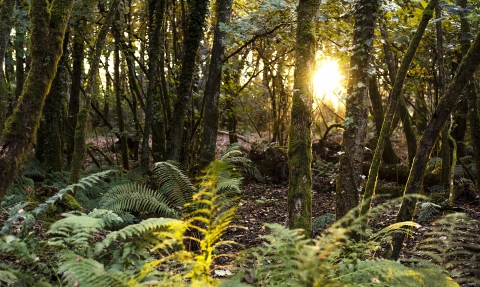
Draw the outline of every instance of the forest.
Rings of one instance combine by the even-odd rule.
[[[473,0],[0,0],[0,282],[0,286],[435,286],[480,286],[480,1]]]

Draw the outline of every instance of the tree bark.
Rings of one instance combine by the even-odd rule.
[[[340,158],[339,173],[336,188],[336,219],[343,217],[351,209],[356,207],[359,202],[359,190],[361,190],[361,174],[368,117],[368,82],[369,76],[368,72],[372,49],[375,23],[378,15],[378,9],[380,4],[378,0],[361,0],[356,2],[353,47],[350,63],[350,70],[347,89],[345,128],[343,135],[342,151],[343,153]]]
[[[217,10],[217,21],[214,33],[214,39],[211,56],[208,78],[205,89],[204,98],[205,106],[203,120],[203,131],[199,159],[199,171],[206,167],[209,163],[215,159],[216,143],[219,121],[219,102],[220,90],[223,62],[225,50],[225,33],[220,28],[220,24],[229,24],[232,8],[232,0],[216,0]]]
[[[410,64],[412,61],[429,21],[433,16],[434,9],[438,2],[438,0],[431,0],[423,12],[422,18],[405,54],[397,74],[390,98],[385,117],[372,161],[365,189],[361,210],[361,214],[368,214],[370,207],[371,201],[374,195],[380,164],[381,155],[382,155],[386,140],[388,137],[390,129],[398,103],[402,94],[404,84]]]
[[[35,150],[35,158],[44,164],[47,170],[55,172],[62,171],[63,167],[62,136],[63,104],[67,97],[68,91],[67,76],[68,74],[66,66],[67,58],[65,54],[68,46],[68,32],[63,43],[63,53],[58,66],[56,75],[54,79],[49,93],[46,98],[41,117],[39,131],[38,129]]]
[[[312,159],[311,140],[312,109],[313,97],[313,77],[315,66],[316,45],[315,32],[315,18],[320,2],[319,0],[300,0],[297,9],[296,53],[296,57],[294,77],[294,89],[292,101],[291,120],[289,134],[288,152],[289,174],[288,203],[288,222],[289,228],[294,229],[301,228],[305,230],[306,236],[310,237],[312,230],[312,184],[311,163]]]
[[[195,67],[197,54],[203,34],[203,28],[205,25],[205,21],[209,0],[192,0],[190,8],[189,23],[185,34],[185,38],[183,44],[183,57],[181,71],[179,78],[179,83],[177,91],[177,97],[175,101],[174,108],[167,146],[167,158],[171,160],[180,161],[181,152],[184,147],[183,137],[185,124],[185,119],[187,108],[191,100],[191,88]]]
[[[474,156],[476,168],[476,172],[475,177],[476,181],[477,191],[479,190],[480,180],[480,116],[478,108],[478,96],[474,81],[470,80],[467,85],[466,90],[467,97],[468,103],[468,119],[470,123],[470,132],[472,140],[472,144],[474,152]],[[469,34],[471,33],[469,21],[468,21],[466,12],[464,11],[461,15],[461,31],[460,40],[462,47],[462,54],[464,58],[467,53],[470,47],[470,42],[468,39]],[[456,4],[464,8],[467,6],[467,0],[458,0]]]
[[[374,78],[369,78],[369,94],[372,107],[373,114],[375,125],[377,137],[377,142],[380,134],[381,129],[384,117],[384,114],[382,104],[382,100],[381,95],[378,90],[377,80]],[[399,163],[399,159],[394,151],[389,137],[387,137],[385,144],[385,149],[382,156],[383,160],[386,164],[395,164]]]
[[[7,46],[11,30],[13,26],[13,14],[15,7],[15,0],[4,0],[0,5],[0,141],[2,138],[3,130],[6,117],[8,102],[8,92],[4,76],[4,63]]]
[[[149,141],[153,123],[154,122],[153,109],[153,103],[154,99],[158,101],[160,89],[159,84],[158,66],[160,49],[162,47],[160,38],[165,9],[165,1],[150,0],[148,3],[149,7],[149,41],[148,54],[149,58],[148,65],[148,80],[149,80],[145,104],[145,123],[143,135],[141,159],[141,166],[148,166],[149,162]],[[156,132],[161,132],[160,130],[156,130]]]
[[[30,51],[31,57],[30,69],[19,102],[12,115],[7,119],[2,140],[0,144],[0,203],[6,191],[17,175],[28,154],[30,153],[38,127],[45,98],[49,91],[56,72],[58,63],[62,54],[62,46],[68,21],[74,0],[62,0],[56,1],[49,5],[47,1],[37,0],[32,0],[30,5],[31,35]]]
[[[74,139],[75,129],[77,125],[77,118],[80,108],[80,93],[82,85],[82,77],[84,54],[83,55],[84,46],[83,39],[81,35],[75,34],[73,42],[72,55],[73,63],[71,81],[71,88],[70,97],[68,105],[68,109],[65,132],[66,132],[65,142],[66,142],[67,165],[71,164],[75,143]]]
[[[411,170],[410,175],[405,188],[404,195],[410,195],[420,193],[423,185],[423,181],[427,162],[428,162],[430,153],[439,134],[442,128],[454,109],[460,95],[480,63],[480,32],[478,32],[472,45],[463,59],[455,74],[452,82],[448,87],[445,94],[440,100],[435,111],[432,116],[422,137]],[[417,200],[404,196],[396,221],[397,222],[412,220],[415,210]],[[397,260],[406,234],[395,233],[392,239],[392,244],[391,257]]]
[[[84,161],[87,153],[86,138],[87,125],[91,103],[95,89],[96,84],[95,82],[98,72],[100,59],[108,31],[115,18],[117,8],[120,1],[118,0],[114,0],[111,4],[110,9],[100,30],[98,33],[90,64],[90,68],[87,80],[87,86],[85,90],[85,95],[86,99],[84,105],[79,112],[77,118],[77,125],[75,129],[74,141],[75,142],[70,171],[69,184],[77,183],[81,177],[81,173]]]

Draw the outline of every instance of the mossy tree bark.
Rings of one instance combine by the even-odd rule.
[[[185,117],[187,113],[187,108],[191,100],[191,89],[196,63],[196,58],[200,44],[200,42],[203,37],[203,29],[205,25],[206,16],[209,0],[192,0],[190,8],[188,26],[185,32],[185,36],[183,44],[183,57],[177,93],[177,97],[175,101],[173,114],[168,138],[167,149],[167,158],[171,160],[180,161],[181,153],[185,146],[183,139],[185,123]]]
[[[296,57],[294,77],[294,89],[292,101],[291,120],[289,134],[288,152],[289,174],[288,203],[288,224],[290,229],[303,228],[307,236],[311,236],[312,228],[312,184],[311,163],[312,159],[311,140],[312,109],[313,97],[313,76],[315,65],[316,46],[315,31],[315,18],[320,2],[319,0],[300,0],[297,9],[296,53]]]
[[[143,134],[141,162],[141,166],[148,166],[150,153],[149,148],[149,141],[153,123],[154,123],[154,113],[153,109],[154,101],[159,101],[160,88],[159,73],[158,69],[160,49],[162,47],[161,38],[162,27],[165,9],[165,1],[151,0],[148,2],[149,16],[149,41],[148,54],[149,58],[148,65],[148,81],[149,81],[146,95],[145,106],[145,122]],[[160,129],[156,129],[156,133],[164,131]],[[163,147],[165,143],[158,143]],[[156,110],[156,114],[162,111]],[[165,139],[164,135],[163,137],[158,137]]]
[[[220,24],[229,24],[232,8],[232,0],[216,0],[217,10],[217,21],[214,33],[214,39],[210,64],[209,69],[208,77],[205,88],[204,99],[203,131],[199,159],[199,171],[206,167],[209,163],[215,159],[216,142],[219,123],[219,102],[221,79],[225,48],[225,32],[220,30]]]
[[[0,139],[1,141],[5,121],[6,117],[8,98],[8,92],[5,81],[4,76],[4,63],[7,46],[11,30],[13,26],[13,14],[15,6],[15,0],[5,0],[0,3]]]
[[[436,33],[437,66],[438,72],[438,77],[436,87],[441,97],[445,94],[446,78],[444,58],[443,43],[443,32],[441,22],[441,8],[438,4],[435,8],[436,20],[438,21],[435,23]],[[451,121],[447,121],[443,129],[441,139],[441,151],[442,165],[441,169],[442,177],[442,184],[444,188],[447,188],[449,184],[450,162],[451,151],[449,142],[450,124]]]
[[[438,2],[438,0],[431,0],[425,8],[422,18],[405,54],[397,74],[391,94],[385,117],[372,161],[365,189],[361,210],[361,214],[366,214],[369,212],[371,200],[374,195],[380,164],[381,157],[385,144],[385,142],[388,137],[390,129],[398,103],[402,94],[404,84],[410,64],[412,61],[422,38],[429,21],[433,17],[433,13]]]
[[[63,167],[62,150],[62,130],[63,108],[63,102],[66,100],[68,92],[68,77],[67,79],[68,72],[66,66],[67,57],[64,52],[61,58],[58,66],[56,75],[54,79],[49,93],[46,98],[41,117],[39,131],[38,129],[35,150],[35,158],[44,164],[47,170],[55,172],[62,171]],[[63,45],[63,51],[67,50],[69,36],[67,32]]]
[[[468,102],[468,119],[470,123],[470,133],[472,140],[472,144],[474,152],[474,156],[476,167],[476,172],[475,177],[476,179],[477,191],[479,190],[480,180],[480,116],[478,108],[478,96],[474,81],[472,80],[467,83],[466,91]],[[468,39],[471,32],[469,22],[467,18],[467,13],[465,9],[461,15],[461,37],[460,41],[462,46],[462,50],[463,58],[467,54],[470,47],[470,42]],[[464,9],[467,5],[467,0],[458,0],[456,4]]]
[[[32,0],[30,5],[31,35],[30,52],[31,58],[30,69],[19,101],[11,116],[6,121],[3,138],[0,144],[0,203],[6,191],[17,175],[20,168],[31,150],[39,124],[43,106],[56,72],[58,63],[62,54],[62,46],[68,21],[74,0],[61,0],[55,1],[50,4],[46,1],[40,0]]]
[[[423,185],[423,181],[425,174],[426,165],[429,159],[429,155],[442,128],[454,109],[462,92],[480,63],[480,32],[478,32],[474,40],[472,45],[463,59],[453,78],[452,82],[448,87],[445,94],[440,100],[435,111],[432,116],[420,141],[413,165],[405,188],[404,195],[408,195],[420,193]],[[404,196],[399,212],[395,222],[402,222],[412,220],[415,210],[417,200]],[[399,257],[405,234],[395,233],[392,239],[392,248],[390,256],[395,259]]]
[[[86,97],[84,105],[80,110],[77,117],[77,124],[75,130],[74,140],[75,142],[70,169],[69,184],[77,183],[81,177],[81,173],[83,165],[87,152],[86,138],[87,126],[92,98],[95,91],[95,82],[98,72],[100,59],[108,31],[110,28],[115,18],[116,13],[120,0],[115,0],[110,4],[110,9],[105,19],[105,21],[98,33],[96,38],[95,45],[90,64],[90,68],[87,80],[87,86],[85,90],[85,97]]]
[[[361,187],[362,166],[368,117],[368,83],[371,54],[373,43],[374,29],[378,13],[380,1],[376,0],[361,0],[356,2],[354,15],[355,19],[354,30],[353,45],[350,63],[350,69],[347,90],[345,130],[343,134],[342,151],[343,153],[340,158],[339,173],[336,185],[336,218],[341,218],[350,210],[358,205],[359,201],[359,191]]]

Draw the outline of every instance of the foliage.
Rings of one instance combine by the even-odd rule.
[[[435,221],[431,226],[430,230],[426,232],[426,238],[420,244],[418,254],[427,259],[423,259],[411,260],[421,265],[427,262],[431,262],[441,267],[444,272],[451,275],[457,283],[472,283],[479,284],[480,282],[473,277],[471,272],[476,272],[480,267],[480,263],[477,257],[480,250],[477,243],[480,242],[480,235],[472,230],[478,230],[479,222],[471,219],[466,214],[460,213],[453,213]]]
[[[417,214],[419,223],[428,220],[433,216],[439,212],[438,210],[441,206],[438,205],[431,202],[422,202],[418,204],[419,208]]]
[[[335,215],[331,213],[327,213],[327,214],[321,216],[313,219],[312,228],[313,231],[318,230],[316,229],[326,228],[328,224],[330,224],[334,222],[335,220]]]

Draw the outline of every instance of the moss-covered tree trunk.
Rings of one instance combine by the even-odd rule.
[[[75,142],[71,165],[70,169],[69,184],[77,183],[81,177],[81,173],[84,161],[87,153],[86,138],[87,126],[92,98],[95,91],[96,79],[99,67],[100,59],[108,31],[110,28],[115,18],[116,11],[120,2],[119,0],[115,0],[110,4],[110,9],[105,19],[105,21],[98,33],[96,38],[95,45],[90,64],[90,68],[87,80],[87,86],[85,90],[85,104],[80,110],[77,117],[77,124],[75,130],[74,140]]]
[[[84,49],[83,36],[75,32],[74,34],[72,49],[72,67],[71,86],[66,123],[65,134],[66,134],[65,138],[67,159],[67,165],[71,164],[75,143],[74,138],[75,130],[77,123],[77,118],[80,108],[80,93],[82,85],[82,77],[84,54]]]
[[[351,209],[357,206],[359,202],[359,191],[362,185],[361,181],[363,156],[364,152],[368,117],[368,84],[371,54],[373,44],[374,28],[378,14],[378,10],[380,3],[378,0],[361,0],[356,2],[354,15],[355,19],[352,52],[350,60],[350,69],[347,90],[345,129],[343,134],[342,151],[343,153],[340,158],[339,173],[336,185],[336,218],[341,218]]]
[[[167,158],[171,160],[180,161],[181,152],[185,146],[183,140],[185,121],[188,106],[191,100],[191,87],[195,70],[196,58],[200,43],[203,37],[203,29],[205,25],[206,16],[209,0],[192,0],[189,9],[189,17],[188,26],[185,32],[185,36],[183,44],[183,57],[177,92],[177,97],[175,101],[173,114],[168,138],[167,149]]]
[[[390,129],[398,103],[402,94],[404,84],[410,64],[411,63],[422,38],[429,21],[433,16],[434,9],[438,2],[438,0],[431,0],[423,12],[422,18],[405,54],[397,74],[391,94],[385,117],[375,151],[365,188],[361,211],[362,214],[367,214],[370,208],[371,199],[374,195],[375,188],[377,181],[379,166],[386,140],[388,138]]]
[[[217,10],[217,21],[214,33],[214,39],[207,83],[205,88],[204,99],[205,106],[203,120],[203,131],[199,159],[199,166],[200,170],[206,167],[211,161],[215,159],[216,143],[219,121],[219,101],[221,80],[226,40],[225,39],[225,32],[220,29],[220,23],[229,24],[232,8],[232,0],[216,0]]]
[[[420,141],[413,165],[405,188],[404,195],[408,195],[420,193],[423,185],[423,181],[425,174],[426,165],[429,159],[429,155],[442,128],[454,109],[459,98],[462,92],[480,63],[480,32],[478,32],[474,40],[472,45],[463,59],[453,78],[452,82],[448,87],[445,94],[440,100],[435,111],[432,116]],[[412,220],[415,210],[417,200],[404,196],[398,215],[395,222],[400,222]],[[405,234],[395,233],[392,239],[392,248],[390,256],[395,259],[398,258],[402,247]]]
[[[311,163],[312,159],[311,142],[312,109],[313,97],[313,76],[315,65],[316,44],[315,35],[315,18],[320,2],[319,0],[300,0],[297,9],[296,55],[294,79],[294,89],[292,101],[291,120],[289,134],[288,152],[289,174],[288,203],[288,222],[289,228],[293,229],[300,228],[304,229],[307,236],[311,236],[312,228],[312,184]]]
[[[62,56],[57,69],[57,73],[54,79],[49,93],[46,98],[42,113],[42,117],[40,121],[40,126],[37,135],[35,150],[35,158],[44,164],[47,170],[57,172],[63,169],[62,134],[63,102],[67,99],[68,89],[67,79],[68,72],[66,66],[67,57],[64,52]],[[67,50],[68,42],[68,32],[64,40],[63,49],[65,51]]]
[[[466,88],[466,92],[468,101],[468,119],[470,123],[470,132],[474,154],[476,169],[475,180],[476,178],[477,191],[479,190],[480,180],[480,116],[478,108],[478,96],[474,80],[470,80]],[[464,58],[468,51],[470,47],[470,42],[468,39],[471,32],[469,22],[467,18],[467,12],[463,11],[461,15],[461,37],[460,41],[462,46],[462,53]],[[457,3],[460,7],[464,8],[468,5],[466,0],[458,0]]]
[[[47,1],[39,0],[32,0],[30,5],[31,35],[30,52],[31,58],[30,69],[18,104],[6,122],[2,141],[0,143],[0,201],[2,200],[7,189],[13,181],[26,157],[30,152],[34,141],[46,95],[49,91],[56,72],[58,63],[62,54],[62,46],[67,24],[72,8],[73,0],[62,0],[54,1],[50,6]]]
[[[0,3],[0,139],[1,141],[5,121],[6,117],[8,98],[8,92],[4,76],[4,63],[7,46],[10,34],[13,24],[13,14],[15,6],[15,0],[5,0]]]

